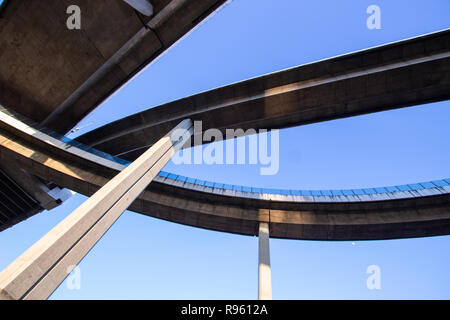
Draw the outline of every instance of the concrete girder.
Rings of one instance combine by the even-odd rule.
[[[203,132],[211,128],[217,128],[225,135],[225,129],[271,129],[284,128],[398,108],[450,99],[450,29],[444,31],[430,34],[344,55],[296,67],[215,89],[161,105],[116,121],[87,133],[76,139],[81,142],[113,155],[118,155],[128,160],[134,160],[152,141],[146,137],[158,136],[185,116],[197,121],[202,121]]]
[[[385,198],[379,201],[372,200],[327,202],[302,202],[265,198],[247,198],[239,196],[221,194],[155,181],[130,205],[129,209],[154,217],[191,226],[226,232],[248,235],[258,235],[259,222],[268,222],[270,226],[270,234],[272,238],[304,239],[315,240],[365,240],[419,237],[450,234],[450,192],[442,187],[440,193],[418,195],[412,197],[395,199]],[[89,196],[93,194],[119,172],[124,166],[104,158],[97,156],[25,127],[21,128],[20,123],[15,122],[8,126],[0,122],[0,160],[18,163],[24,169],[33,174],[66,188]]]

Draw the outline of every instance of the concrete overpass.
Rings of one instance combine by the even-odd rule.
[[[132,160],[184,118],[203,121],[203,129],[250,128],[281,128],[448,99],[450,95],[450,29],[300,66],[230,85],[165,104],[114,122],[78,138],[84,144],[126,160]],[[191,1],[187,0],[151,1],[153,13],[152,17],[139,16],[125,1],[74,1],[83,11],[83,33],[66,29],[65,3],[62,7],[49,7],[39,1],[28,0],[20,2],[9,2],[1,13],[0,30],[4,58],[11,63],[0,65],[0,102],[18,115],[25,116],[36,123],[39,130],[65,133],[111,93],[198,23],[224,1]],[[45,208],[52,208],[64,199],[58,186],[68,186],[47,176],[35,175],[19,166],[11,168],[2,165],[4,186],[15,191],[3,202],[3,229]],[[170,183],[164,185],[154,184],[153,188],[172,192]],[[245,197],[236,197],[234,205],[241,206]],[[226,226],[212,228],[227,231]],[[77,190],[84,194],[89,194],[86,189]],[[380,238],[396,236],[380,234]],[[203,198],[194,192],[193,198]],[[249,200],[249,206],[254,207],[253,200]],[[53,29],[55,24],[63,27]]]
[[[2,1],[0,16],[0,55],[2,62],[0,66],[0,104],[46,127],[63,134],[72,128],[86,115],[118,88],[124,84],[149,63],[153,61],[177,41],[200,23],[211,13],[226,1],[224,0],[98,0],[94,1],[84,0],[57,1],[51,4],[38,0]],[[0,183],[6,191],[0,202],[0,217],[5,223],[0,229],[10,226],[45,209],[51,209],[67,198],[67,192],[62,192],[53,182],[40,180],[11,163],[1,163],[0,168]],[[77,5],[81,11],[81,30],[69,30],[65,24],[68,18],[67,9],[70,5]]]
[[[270,236],[295,239],[338,240],[399,238],[448,234],[450,230],[450,179],[393,187],[356,190],[307,191],[295,190],[270,190],[221,185],[168,174],[160,171],[163,166],[193,132],[168,133],[128,167],[123,164],[123,160],[82,145],[75,141],[60,140],[56,134],[39,130],[37,125],[3,108],[0,112],[0,160],[17,163],[30,172],[47,180],[57,181],[61,185],[92,196],[78,208],[0,273],[0,300],[23,299],[46,299],[59,286],[73,266],[79,262],[127,208],[167,220],[210,229],[259,236],[259,280],[258,299],[272,299],[269,240]],[[177,128],[193,128],[191,119],[180,122]],[[144,189],[156,177],[164,190],[158,190],[158,182],[152,184],[156,189]],[[117,173],[114,178],[101,175],[112,171]]]
[[[368,240],[416,237],[450,234],[450,179],[407,185],[368,189],[346,190],[275,190],[223,185],[162,172],[128,209],[165,220],[202,228],[245,235],[257,235],[260,221],[270,224],[270,236],[277,238],[319,240]],[[127,165],[122,160],[84,146],[76,141],[62,141],[55,136],[40,131],[30,122],[18,115],[12,115],[3,109],[0,115],[0,159],[8,163],[20,163],[21,167],[36,176],[87,196],[91,196]]]
[[[0,43],[2,61],[8,61],[0,65],[0,102],[21,114],[57,132],[64,134],[74,126],[113,92],[125,83],[144,67],[160,55],[222,4],[225,0],[150,0],[153,10],[152,16],[148,17],[138,12],[124,0],[64,0],[55,2],[50,5],[46,1],[23,0],[21,1],[8,1],[2,9],[0,23]],[[69,16],[66,12],[69,5],[77,5],[81,10],[81,30],[69,30],[66,25]]]
[[[202,120],[204,130],[213,127],[224,128],[280,128],[448,99],[450,92],[450,29],[305,65],[209,91],[166,104],[120,120],[93,131],[76,140],[105,152],[99,154],[124,164],[124,160],[133,160],[176,123],[188,117],[194,120]],[[435,209],[443,215],[447,210],[446,180],[435,183],[393,188],[380,188],[374,191],[354,190],[315,191],[299,190],[263,191],[248,187],[223,188],[213,181],[200,185],[187,178],[183,180],[160,176],[149,188],[147,201],[137,201],[129,209],[168,220],[215,230],[252,235],[256,234],[258,220],[271,218],[271,236],[300,239],[344,240],[379,239],[447,234],[446,224],[424,215],[426,222],[414,218],[417,214],[416,208],[426,208],[438,205]],[[21,158],[14,161],[14,155],[3,163],[21,163],[20,167],[40,179],[90,196],[121,168],[101,168],[72,156],[62,162],[65,168],[80,164],[84,179],[72,181],[45,168],[37,169],[36,164],[23,166]],[[56,136],[38,121],[33,120],[35,129]],[[380,207],[394,215],[384,224]],[[15,221],[10,213],[2,228],[13,225]],[[47,150],[48,145],[37,148],[34,144],[29,147],[34,152]],[[20,135],[12,138],[15,143],[31,138]],[[13,112],[15,117],[28,122],[18,109]],[[366,220],[362,219],[361,211],[373,213]],[[4,124],[6,131],[18,134],[11,127]],[[53,159],[54,155],[46,154],[41,159]],[[100,177],[91,176],[92,172],[101,172]],[[22,212],[18,217],[26,217],[28,213]],[[312,220],[303,220],[312,213]],[[337,224],[338,233],[322,230],[335,230]],[[339,211],[338,220],[333,216]],[[293,221],[292,225],[281,221]],[[120,160],[111,156],[119,156]]]
[[[182,119],[188,117],[195,121],[202,121],[204,131],[210,128],[226,129],[241,128],[268,129],[289,127],[398,108],[450,99],[450,29],[442,31],[300,66],[208,91],[152,108],[109,124],[77,138],[81,142],[113,155],[129,160],[135,159],[139,154]]]
[[[72,141],[62,136],[98,104],[220,5],[223,1],[160,0],[76,1],[70,3],[82,8],[86,30],[68,32],[64,27],[66,16],[60,12],[70,4],[63,1],[50,8],[40,2],[29,0],[21,2],[8,2],[1,12],[0,26],[2,57],[11,63],[0,65],[0,103],[5,106],[0,113],[0,158],[3,164],[0,173],[1,182],[7,193],[3,192],[0,207],[0,231],[45,208],[51,208],[63,201],[62,197],[50,197],[65,187],[91,197],[80,209],[83,214],[72,214],[9,267],[0,274],[0,299],[21,299],[48,296],[65,277],[65,267],[80,260],[126,208],[161,219],[207,229],[247,235],[260,235],[260,289],[264,289],[260,297],[271,297],[270,282],[269,237],[318,240],[362,240],[416,237],[450,234],[450,180],[446,179],[409,185],[353,190],[271,190],[240,186],[229,186],[161,172],[155,177],[182,140],[173,139],[166,133],[176,126],[191,126],[191,120],[202,120],[204,129],[265,129],[282,128],[450,99],[450,29],[285,70],[195,95],[154,108],[107,125]],[[126,161],[135,159],[151,146],[149,150],[129,167]],[[152,184],[136,199],[137,194],[153,179]],[[95,199],[103,199],[108,203],[103,206]]]
[[[82,144],[91,146],[106,153],[107,157],[118,156],[123,160],[133,160],[177,123],[186,118],[203,121],[203,129],[214,128],[281,128],[448,99],[450,94],[450,30],[442,31],[285,70],[202,93],[147,110],[107,125],[78,138]],[[257,234],[257,221],[271,219],[271,236],[298,239],[344,240],[379,239],[447,234],[446,223],[426,215],[416,220],[418,208],[436,210],[440,214],[447,214],[447,180],[435,183],[393,188],[380,188],[375,192],[341,190],[315,191],[296,190],[271,192],[255,191],[250,187],[238,189],[217,188],[216,182],[200,185],[167,177],[158,178],[149,188],[146,201],[136,201],[130,209],[172,221],[215,230],[252,235]],[[73,176],[73,172],[49,170],[47,162],[31,165],[20,157],[15,161],[14,149],[8,149],[4,163],[16,163],[20,169],[40,181],[67,188],[89,196],[123,167],[103,168],[72,155],[60,163],[66,168],[81,165],[82,179],[71,180],[63,175]],[[29,191],[9,201],[23,205],[25,209],[14,213],[9,207],[3,210],[3,229],[44,208]],[[16,131],[9,125],[3,124],[5,131],[13,135],[8,143],[29,142],[32,138]],[[29,148],[34,155],[43,152],[42,159],[53,159],[48,145],[36,146],[34,139]],[[23,121],[30,116],[19,104],[12,104],[12,114]],[[37,131],[55,135],[41,119],[31,118]],[[390,218],[383,224],[383,210],[388,210]],[[366,221],[358,212],[371,212]],[[76,122],[69,123],[60,118],[67,128]],[[311,213],[313,220],[303,220]],[[8,101],[8,96],[3,94],[1,98]],[[23,199],[28,199],[31,203],[23,203]],[[16,8],[12,5],[6,11]],[[61,199],[53,199],[57,204]],[[10,178],[6,181],[19,181]]]

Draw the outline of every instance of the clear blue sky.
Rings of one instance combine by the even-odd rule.
[[[185,38],[88,116],[80,125],[93,124],[79,131],[77,135],[127,115],[209,89],[286,68],[450,27],[450,0],[419,1],[389,0],[297,1],[235,0]],[[258,166],[179,166],[169,163],[164,170],[202,179],[235,184],[294,189],[340,189],[404,184],[450,177],[450,101],[281,130],[280,135],[280,172],[273,176],[260,176]],[[63,283],[51,299],[254,299],[257,295],[257,238],[233,235],[193,228],[155,219],[127,211],[80,264],[81,270],[81,290],[69,290]],[[271,239],[273,298],[278,299],[407,299],[450,298],[450,236],[430,238],[386,241],[336,242],[295,241]],[[0,269],[5,267],[85,200],[82,195],[75,195],[56,210],[40,214],[0,234]],[[382,30],[368,30],[366,26],[366,9],[372,3],[381,7]],[[382,290],[366,289],[366,268],[373,264],[380,266]]]

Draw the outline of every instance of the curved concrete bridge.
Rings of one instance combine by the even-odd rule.
[[[128,160],[134,160],[147,148],[183,119],[189,118],[195,121],[202,121],[203,131],[213,128],[220,129],[225,137],[225,129],[277,129],[405,107],[450,99],[450,29],[344,55],[288,69],[201,93],[146,110],[119,120],[85,134],[76,140],[88,145]]]
[[[119,120],[79,137],[78,141],[72,141],[48,129],[64,134],[114,91],[222,4],[225,0],[141,0],[109,2],[109,0],[84,2],[84,13],[102,12],[102,18],[93,17],[82,34],[71,33],[63,28],[54,28],[54,22],[64,25],[66,16],[58,14],[65,6],[47,6],[41,2],[10,2],[3,12],[0,24],[0,44],[9,63],[0,65],[0,103],[10,109],[0,109],[0,158],[10,171],[0,170],[0,184],[11,194],[0,202],[0,231],[45,208],[49,209],[61,203],[61,196],[51,197],[56,187],[67,188],[91,197],[0,274],[0,299],[42,299],[48,297],[67,275],[67,266],[76,265],[126,209],[169,221],[219,231],[259,236],[259,298],[271,298],[269,244],[269,237],[317,240],[368,240],[418,237],[450,234],[450,179],[399,186],[348,190],[278,190],[228,185],[160,172],[164,165],[192,134],[193,121],[202,121],[203,131],[210,129],[277,129],[450,99],[450,29],[304,65],[233,84],[172,102]],[[112,21],[121,21],[125,27],[110,25]],[[62,63],[62,68],[53,68],[56,60]],[[184,130],[180,137],[173,133],[178,129]],[[150,15],[145,18],[132,8]],[[16,37],[17,29],[23,37]],[[47,81],[40,81],[44,73]]]
[[[278,190],[226,185],[160,172],[153,182],[130,206],[130,210],[173,222],[214,230],[246,235],[257,235],[259,223],[266,222],[270,227],[270,237],[296,239],[321,240],[367,240],[418,237],[450,234],[450,179],[408,185],[378,188],[343,190]],[[76,141],[61,141],[55,133],[41,131],[23,117],[11,113],[4,109],[1,113],[0,144],[0,160],[12,163],[19,163],[21,167],[45,180],[50,180],[61,186],[88,196],[93,194],[128,165],[125,161],[83,145]]]

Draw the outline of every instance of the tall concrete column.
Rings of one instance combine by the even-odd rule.
[[[128,207],[148,185],[175,153],[189,139],[193,132],[192,121],[188,119],[183,121],[175,128],[151,147],[141,156],[106,184],[59,224],[0,273],[0,300],[39,299],[46,299],[62,283],[74,266],[78,264],[81,260]]]
[[[259,279],[258,284],[258,296],[259,300],[271,300],[272,298],[271,274],[270,261],[269,233],[269,224],[265,222],[260,222],[259,227],[259,268],[258,275]]]

